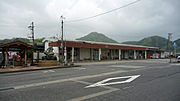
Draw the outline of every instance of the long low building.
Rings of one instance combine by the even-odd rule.
[[[160,58],[162,53],[161,52],[158,47],[152,47],[136,45],[119,44],[111,43],[98,42],[86,41],[77,40],[73,41],[64,41],[64,46],[66,46],[67,56],[67,60],[70,61],[74,62],[75,61],[92,60],[111,60],[120,59],[118,60],[125,59],[145,59],[156,58]],[[61,41],[55,41],[57,42],[53,42],[49,43],[49,46],[56,47],[56,48],[60,47],[61,43]],[[61,51],[59,51],[60,53],[58,54],[62,55],[61,52]]]

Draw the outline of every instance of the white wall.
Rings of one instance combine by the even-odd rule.
[[[42,59],[43,55],[44,56],[46,55],[43,53],[39,53],[39,59]],[[33,56],[34,54],[34,59],[37,59],[37,54],[38,56],[37,52],[34,52]]]
[[[58,47],[53,47],[53,52],[56,54],[54,54],[56,57],[58,62],[59,60],[59,52]],[[51,41],[46,41],[44,42],[45,46],[44,51],[46,51],[49,47],[49,43],[53,42]]]
[[[90,48],[80,48],[80,60],[89,59],[90,59]]]
[[[161,52],[161,58],[165,58],[166,56],[164,52]]]
[[[56,57],[58,62],[59,60],[59,52],[58,47],[53,47],[53,52],[56,54],[54,54]]]

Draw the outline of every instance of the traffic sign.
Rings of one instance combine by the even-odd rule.
[[[177,47],[177,45],[175,41],[173,44],[174,47]]]

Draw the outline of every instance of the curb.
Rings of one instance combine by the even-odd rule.
[[[21,70],[13,71],[8,71],[0,72],[0,74],[11,73],[20,72],[33,71],[42,70],[55,69],[67,68],[76,67],[81,67],[81,65],[75,65],[71,66],[65,66],[59,67],[61,66],[55,67],[50,67],[44,68],[30,69]]]

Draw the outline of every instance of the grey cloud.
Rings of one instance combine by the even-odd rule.
[[[91,32],[91,31],[95,31],[103,33],[108,36],[120,42],[124,41],[135,40],[139,40],[145,37],[153,35],[159,35],[167,38],[167,33],[172,32],[173,34],[173,39],[180,38],[180,29],[178,28],[180,25],[180,14],[178,11],[180,8],[180,0],[142,0],[136,4],[102,16],[92,19],[86,21],[71,23],[65,23],[65,33],[66,39],[74,39],[85,35]],[[69,18],[73,19],[87,17],[86,13],[87,14],[91,15],[91,12],[95,12],[92,14],[96,14],[96,8],[92,11],[88,12],[80,13],[79,11],[73,12],[72,11],[77,8],[78,4],[82,0],[68,0],[64,1],[60,0],[61,1],[51,0],[2,0],[0,3],[0,31],[1,39],[5,38],[18,37],[27,37],[27,33],[29,33],[27,27],[33,20],[35,23],[35,30],[36,38],[41,37],[45,37],[56,36],[58,33],[60,36],[60,14],[65,14],[65,22]],[[94,3],[98,10],[106,11],[120,6],[129,2],[131,2],[134,0],[122,1],[117,0],[113,1],[93,0],[88,2]],[[48,5],[54,1],[59,3],[56,8],[48,11]],[[66,3],[62,6],[61,5],[62,3]],[[77,10],[86,9],[79,7],[82,8]]]

